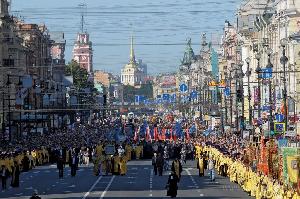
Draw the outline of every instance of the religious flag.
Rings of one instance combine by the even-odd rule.
[[[148,126],[148,124],[146,120],[144,120],[143,123],[140,128],[140,132],[139,132],[142,137],[145,137],[146,135],[146,130]]]
[[[150,129],[148,125],[146,129],[146,140],[147,142],[151,141]]]
[[[186,140],[189,141],[190,139],[190,133],[188,128],[186,128]]]
[[[136,129],[135,130],[134,141],[136,141],[137,143],[138,139],[138,131],[140,130]]]
[[[159,138],[158,131],[157,127],[154,127],[154,140],[158,141]]]
[[[178,138],[184,139],[184,135],[181,124],[178,122],[176,122],[175,127],[175,133]]]
[[[170,138],[168,139],[171,141],[173,141],[173,130],[171,129],[169,129]]]
[[[161,132],[162,133],[161,138],[161,140],[166,140],[166,129],[164,127]]]
[[[119,136],[121,129],[120,130],[117,126],[117,128],[115,128],[115,131],[114,138],[116,142],[119,142],[120,139]]]
[[[300,156],[287,156],[287,166],[289,182],[293,183],[297,183],[298,182],[299,172],[299,168],[298,163],[300,159]]]
[[[189,130],[190,135],[191,134],[194,134],[196,131],[196,125],[194,123]]]
[[[173,139],[176,143],[177,139],[176,131],[172,129],[172,141]]]

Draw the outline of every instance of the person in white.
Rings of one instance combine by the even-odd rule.
[[[213,181],[215,180],[214,171],[214,162],[211,156],[210,155],[208,162],[208,169],[210,174],[210,178],[212,182]]]
[[[89,165],[89,150],[88,147],[84,153],[84,161],[87,166]]]
[[[121,145],[118,149],[119,158],[120,157],[125,153],[125,151]]]

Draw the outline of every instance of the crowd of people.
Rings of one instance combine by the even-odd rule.
[[[237,183],[250,195],[259,199],[269,198],[274,199],[300,199],[296,188],[286,184],[270,175],[266,175],[258,169],[258,165],[249,160],[248,150],[251,143],[240,136],[229,131],[222,133],[218,132],[208,135],[203,135],[202,131],[196,130],[197,122],[192,119],[176,118],[171,115],[161,117],[156,116],[136,118],[125,121],[121,118],[113,117],[95,121],[91,125],[77,124],[61,129],[54,129],[50,132],[39,135],[29,133],[24,139],[11,143],[1,142],[0,148],[1,152],[0,158],[2,189],[7,189],[7,181],[10,177],[12,187],[19,187],[20,172],[26,172],[37,166],[56,162],[59,173],[59,178],[63,178],[65,165],[69,165],[72,177],[76,176],[79,165],[93,165],[95,175],[126,175],[127,169],[127,162],[133,159],[152,159],[153,170],[155,175],[162,176],[163,171],[171,170],[167,185],[167,196],[176,197],[183,165],[187,159],[196,160],[200,178],[205,175],[205,170],[209,171],[211,181],[215,180],[215,170],[222,176],[229,177],[231,181]],[[126,126],[128,122],[132,124],[128,130]],[[174,162],[169,164],[170,159]]]

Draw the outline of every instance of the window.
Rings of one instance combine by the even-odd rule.
[[[13,67],[14,65],[14,59],[8,58],[10,59],[3,59],[3,66],[6,67]]]

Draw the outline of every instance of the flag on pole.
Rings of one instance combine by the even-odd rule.
[[[147,142],[151,141],[150,129],[148,125],[146,129],[146,140]]]
[[[186,141],[189,141],[190,139],[190,133],[189,128],[186,128]]]
[[[159,138],[158,131],[157,127],[154,127],[154,140],[158,141]]]
[[[164,127],[162,130],[162,134],[161,138],[164,142],[166,139],[166,129]]]
[[[138,135],[139,129],[135,129],[134,141],[137,142],[138,140]]]

